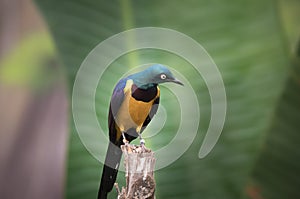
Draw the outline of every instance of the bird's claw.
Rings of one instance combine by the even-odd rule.
[[[142,149],[142,151],[145,151],[145,140],[144,139],[140,139],[140,145]]]
[[[140,139],[140,145],[143,146],[145,145],[145,140],[144,139]]]
[[[129,141],[127,140],[124,132],[122,132],[123,142],[126,147],[129,143]]]
[[[123,141],[123,142],[125,146],[129,145],[129,141],[128,140],[124,138]]]

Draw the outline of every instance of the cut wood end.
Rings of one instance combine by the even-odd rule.
[[[128,144],[126,145],[122,145],[121,148],[124,154],[125,153],[129,153],[127,154],[134,153],[152,153],[152,150],[145,147],[145,146],[143,147],[139,145],[136,145]]]

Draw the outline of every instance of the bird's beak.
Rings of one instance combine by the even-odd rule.
[[[171,82],[184,86],[184,85],[180,80],[176,79],[172,79]]]

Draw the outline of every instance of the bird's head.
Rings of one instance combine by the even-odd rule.
[[[155,85],[167,82],[172,82],[178,84],[183,85],[183,83],[174,77],[174,76],[168,68],[160,64],[155,64],[140,72],[133,75],[132,76],[133,79],[135,84],[139,87],[142,88],[146,88]]]

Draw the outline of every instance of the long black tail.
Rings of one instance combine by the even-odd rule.
[[[107,195],[112,189],[116,180],[117,175],[120,162],[122,154],[122,152],[120,148],[112,143],[109,143],[105,161],[105,164],[103,168],[102,176],[99,190],[98,195],[98,199],[107,199]]]

